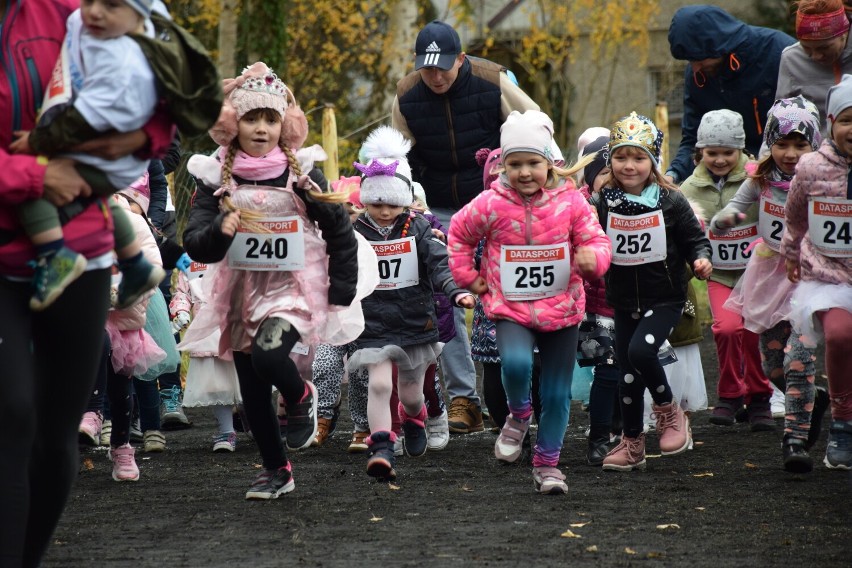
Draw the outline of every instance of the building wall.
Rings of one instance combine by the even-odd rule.
[[[613,121],[633,110],[654,118],[656,102],[663,100],[669,102],[668,156],[674,155],[680,140],[680,110],[682,106],[683,71],[687,63],[675,60],[670,55],[667,34],[672,15],[680,7],[695,3],[682,0],[661,0],[659,14],[649,23],[650,45],[647,60],[643,62],[626,46],[619,48],[610,60],[591,62],[591,49],[587,37],[581,37],[578,42],[576,56],[568,71],[573,88],[570,111],[571,125],[567,134],[557,137],[563,141],[565,157],[576,157],[576,139],[589,126],[610,126]],[[482,45],[485,23],[512,0],[482,0],[476,4],[475,24],[457,24],[464,47]],[[529,27],[530,11],[536,3],[522,0],[514,11],[489,33],[495,38],[516,37]],[[755,0],[719,0],[715,4],[747,23],[752,19],[756,5]],[[494,59],[511,67],[504,57],[495,54]],[[440,15],[446,3],[436,3]]]

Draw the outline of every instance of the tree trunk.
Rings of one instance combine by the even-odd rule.
[[[383,112],[390,112],[395,94],[395,83],[402,78],[412,69],[414,46],[418,30],[415,26],[417,15],[417,0],[396,0],[390,9],[389,15],[387,40],[385,42],[385,51],[382,58],[387,67],[385,75],[388,80],[380,93],[376,93],[377,108],[382,109]]]
[[[236,74],[236,63],[235,58],[237,43],[237,20],[236,10],[239,4],[239,0],[220,0],[222,9],[219,22],[218,35],[218,55],[217,66],[221,76],[225,78],[234,77]]]

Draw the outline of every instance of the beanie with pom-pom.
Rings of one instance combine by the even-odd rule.
[[[360,200],[365,205],[382,204],[400,207],[410,206],[413,201],[412,175],[410,166],[407,160],[407,154],[411,147],[411,142],[405,138],[400,131],[388,126],[381,126],[370,133],[363,145],[359,154],[361,160],[368,160],[366,164],[354,163],[355,167],[362,175]]]

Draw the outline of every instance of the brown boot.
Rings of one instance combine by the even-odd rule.
[[[484,428],[481,408],[468,398],[462,397],[455,397],[451,402],[448,412],[448,423],[450,432],[457,433],[467,433],[483,431]]]

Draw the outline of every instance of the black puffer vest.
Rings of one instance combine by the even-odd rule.
[[[421,80],[417,71],[399,82],[397,91],[400,110],[416,142],[409,156],[415,179],[423,184],[430,207],[459,209],[482,191],[482,167],[475,161],[475,152],[481,148],[496,149],[500,144],[501,108],[501,94],[499,74],[503,68],[495,63],[476,58],[466,57],[457,78],[447,93],[438,96]]]

